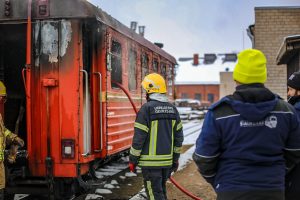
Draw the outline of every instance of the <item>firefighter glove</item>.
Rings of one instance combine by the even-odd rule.
[[[20,137],[16,137],[14,140],[14,143],[22,147],[24,146],[24,142]]]
[[[130,162],[129,161],[129,166],[130,172],[134,172],[135,174],[136,170],[136,165],[134,163]]]

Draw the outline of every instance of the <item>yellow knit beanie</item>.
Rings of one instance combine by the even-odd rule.
[[[238,62],[235,67],[233,73],[233,79],[238,82],[243,84],[260,83],[265,83],[265,82],[267,78],[266,58],[264,54],[260,51],[255,49],[247,49],[245,50],[244,50],[238,54]]]
[[[6,88],[3,82],[1,80],[0,82],[0,96],[6,96]]]

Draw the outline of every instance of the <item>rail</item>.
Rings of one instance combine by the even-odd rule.
[[[89,134],[89,114],[88,110],[89,106],[89,100],[88,95],[89,97],[88,90],[88,74],[86,70],[79,70],[84,73],[85,79],[85,107],[84,118],[86,121],[84,135],[84,154],[83,152],[82,156],[88,156],[90,152],[90,148],[89,137],[90,139],[88,132]]]

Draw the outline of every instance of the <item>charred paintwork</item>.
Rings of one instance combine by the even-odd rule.
[[[57,56],[63,57],[66,53],[68,46],[71,41],[72,37],[72,31],[71,22],[66,20],[61,20],[60,22],[56,21],[57,22],[49,21],[38,21],[35,25],[34,35],[35,47],[36,56],[35,61],[35,66],[38,67],[40,62],[40,55],[47,56],[50,63],[58,63],[59,57]]]

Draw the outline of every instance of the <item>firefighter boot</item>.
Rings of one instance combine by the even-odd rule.
[[[4,200],[4,189],[0,189],[0,200]]]

